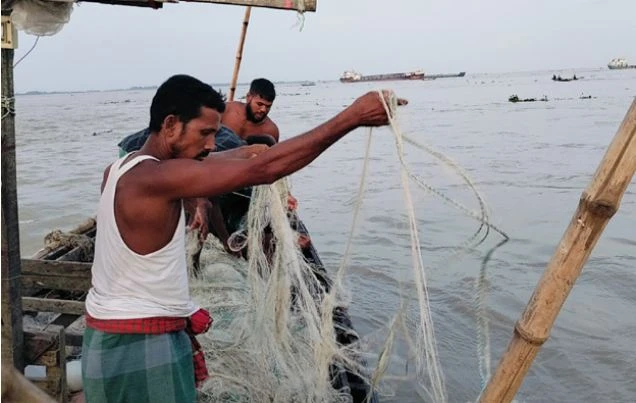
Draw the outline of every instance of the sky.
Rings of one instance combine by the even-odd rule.
[[[274,81],[335,80],[346,70],[353,69],[364,74],[400,72],[422,69],[429,73],[479,73],[603,67],[614,57],[624,57],[632,64],[636,64],[636,0],[317,0],[317,13],[305,13],[304,26],[300,29],[297,12],[253,7],[244,50],[239,82],[247,82],[256,77],[266,77]],[[86,3],[76,4],[68,24],[56,35],[41,37],[36,47],[15,69],[15,92],[42,91],[103,90],[158,85],[172,74],[186,73],[210,83],[230,83],[245,8],[238,6],[181,2],[177,4],[166,4],[160,10]],[[16,61],[30,49],[37,37],[19,32],[19,47],[14,55]]]

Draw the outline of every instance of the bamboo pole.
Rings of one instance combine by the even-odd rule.
[[[17,196],[14,107],[14,85],[13,70],[14,48],[3,48],[1,50],[1,66],[2,70],[1,87],[2,106],[1,157],[1,180],[2,214],[1,221],[2,237],[1,260],[1,295],[2,339],[1,358],[3,366],[10,364],[22,372],[24,365],[24,361],[21,292],[21,277],[18,211]],[[2,9],[2,15],[10,15],[11,11]]]
[[[244,44],[245,39],[251,13],[251,6],[246,7],[242,28],[241,35],[236,55],[236,57],[232,80],[230,86],[229,97],[229,101],[233,101],[235,93],[241,61],[242,61],[242,56]]]
[[[479,401],[484,403],[499,402],[510,402],[514,397],[542,344],[548,339],[551,328],[560,310],[604,228],[619,207],[622,197],[636,170],[636,100],[634,100],[629,110],[598,168],[591,183],[582,195],[578,207],[555,252],[514,330],[513,337],[496,370],[480,397]]]

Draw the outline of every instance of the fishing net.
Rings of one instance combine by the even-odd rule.
[[[333,286],[325,287],[305,260],[295,241],[296,237],[284,208],[287,191],[285,181],[255,188],[244,230],[235,236],[248,243],[249,259],[247,265],[223,252],[222,246],[210,236],[201,255],[203,272],[192,284],[193,297],[212,312],[215,319],[213,330],[201,338],[208,355],[211,378],[202,388],[201,399],[205,401],[296,401],[319,402],[347,401],[351,398],[346,389],[336,390],[331,381],[334,376],[334,364],[359,375],[370,383],[374,390],[386,394],[392,394],[388,379],[395,379],[389,369],[395,354],[394,350],[397,340],[403,340],[409,349],[408,360],[414,362],[414,369],[409,376],[417,386],[417,391],[426,401],[443,402],[448,400],[432,319],[426,273],[429,268],[424,263],[411,188],[412,184],[478,222],[478,229],[463,241],[451,248],[446,260],[457,259],[468,250],[481,245],[491,232],[498,233],[503,240],[486,253],[475,281],[477,352],[482,387],[490,376],[490,360],[488,320],[485,309],[487,264],[495,249],[507,241],[507,235],[491,223],[485,201],[462,169],[445,156],[403,134],[395,117],[396,99],[392,98],[385,106],[391,117],[390,121],[400,165],[400,178],[406,206],[412,257],[412,276],[407,287],[400,285],[401,290],[415,290],[415,297],[402,295],[402,304],[388,324],[383,340],[375,340],[382,347],[369,353],[375,356],[375,367],[369,376],[359,357],[365,353],[359,343],[344,346],[337,343],[334,324],[334,308],[348,305],[350,297],[343,286],[364,191],[372,136],[369,132],[361,179],[354,207],[352,223],[342,262],[332,279]],[[474,211],[444,194],[415,174],[404,158],[405,143],[425,152],[457,174],[478,201],[478,210]]]
[[[222,246],[212,237],[208,238],[201,255],[201,272],[190,284],[193,298],[212,313],[215,320],[212,331],[198,337],[206,352],[210,379],[201,387],[200,401],[275,402],[350,402],[349,390],[335,388],[332,380],[343,367],[364,377],[364,369],[356,358],[358,345],[340,345],[337,341],[333,312],[335,308],[346,304],[345,293],[332,285],[329,291],[314,267],[306,261],[296,242],[297,236],[291,227],[286,208],[288,189],[284,180],[273,185],[254,187],[247,219],[248,264],[225,253]],[[196,235],[190,235],[191,242],[196,243]]]
[[[13,10],[11,16],[13,22],[19,30],[21,30],[28,34],[40,36],[50,36],[59,32],[70,19],[73,8],[73,1],[24,0],[17,0],[13,6]]]

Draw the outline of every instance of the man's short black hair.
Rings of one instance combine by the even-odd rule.
[[[182,123],[187,123],[191,120],[200,116],[201,112],[201,107],[206,107],[214,109],[221,113],[225,111],[225,101],[224,96],[209,85],[189,75],[174,75],[167,80],[158,88],[156,93],[153,98],[150,109],[150,119],[149,128],[151,132],[158,132],[165,118],[169,115],[176,115]]]
[[[274,84],[270,81],[264,78],[259,78],[252,81],[250,86],[249,93],[253,95],[258,96],[270,102],[274,102],[276,95]]]

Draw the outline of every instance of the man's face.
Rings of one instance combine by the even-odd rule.
[[[273,102],[268,101],[262,98],[258,95],[253,95],[248,93],[246,97],[246,115],[248,120],[254,123],[259,123],[263,121],[267,116],[272,106]]]
[[[219,129],[221,116],[219,112],[212,108],[202,107],[200,116],[191,120],[185,124],[179,122],[180,128],[180,134],[175,140],[173,146],[173,155],[175,158],[202,159],[215,149],[215,136]]]

